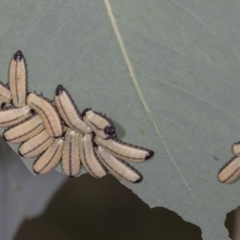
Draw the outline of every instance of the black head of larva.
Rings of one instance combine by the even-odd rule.
[[[145,158],[145,160],[149,159],[150,158],[154,155],[154,152],[150,150],[148,150],[148,152]]]
[[[108,135],[109,135],[110,138],[115,138],[116,136],[116,131],[114,126],[107,126],[106,128],[105,126],[104,133]]]
[[[134,182],[134,183],[138,183],[142,181],[143,177],[140,173],[139,175],[140,175],[139,179]]]
[[[23,57],[23,55],[21,51],[19,49],[13,56],[14,60],[17,62],[21,61]]]
[[[55,95],[56,93],[57,96],[61,95],[64,90],[65,90],[63,86],[62,85],[58,85],[56,89]]]

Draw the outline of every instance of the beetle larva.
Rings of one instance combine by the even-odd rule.
[[[0,98],[1,102],[10,103],[12,99],[12,95],[9,89],[1,82],[0,83]]]
[[[0,112],[0,127],[4,127],[11,126],[17,124],[21,122],[30,116],[31,116],[31,110],[29,106],[25,105],[24,107],[20,108],[10,108],[2,109]]]
[[[39,116],[39,115],[34,114],[36,115],[33,115],[29,118],[18,124],[6,130],[5,129],[4,135],[3,135],[6,141],[17,143],[23,142],[33,137],[42,131],[43,131],[44,127],[44,126],[43,122]]]
[[[104,165],[113,175],[122,180],[129,182],[134,182],[132,183],[140,182],[142,179],[142,175],[136,170],[131,166],[123,161],[119,159],[118,159],[109,153],[104,149],[100,146],[99,145],[96,149],[96,153],[97,153],[101,161]]]
[[[145,148],[126,143],[117,139],[112,139],[106,140],[96,136],[94,140],[96,144],[101,146],[107,150],[110,153],[116,157],[120,159],[130,161],[137,162],[141,162],[152,157],[154,153],[154,152]]]
[[[44,174],[52,170],[59,162],[62,156],[63,151],[64,141],[62,138],[58,138],[56,139],[55,139],[52,145],[37,159],[33,165],[33,169],[36,173],[40,174]]]
[[[10,63],[9,72],[9,85],[13,100],[13,105],[17,107],[22,107],[25,105],[26,99],[27,88],[27,84],[26,75],[27,77],[26,69],[26,65],[24,57],[21,51],[19,50],[14,54]]]
[[[70,176],[74,176],[78,174],[80,170],[80,160],[78,146],[78,140],[79,134],[75,131],[69,128],[68,128],[65,135],[65,139],[63,151],[62,160],[62,168],[65,175]]]
[[[58,137],[62,136],[63,132],[61,121],[59,116],[56,110],[49,101],[41,96],[40,96],[35,93],[30,93],[27,97],[27,104],[39,114],[43,121],[46,129],[50,136],[54,137]]]
[[[223,182],[224,183],[230,183],[234,181],[240,174],[240,156],[235,156],[224,166],[222,168],[219,172],[218,177],[219,181]]]
[[[18,151],[20,156],[22,156],[28,158],[34,157],[40,154],[46,150],[54,141],[54,138],[49,135],[46,130],[44,130],[32,138],[23,143],[20,147]]]
[[[240,155],[240,142],[236,143],[234,143],[233,147],[232,145],[232,150],[235,155]]]
[[[58,85],[58,86],[56,90],[55,99],[56,106],[60,115],[65,122],[67,126],[82,133],[89,133],[92,131],[90,127],[84,122],[74,103],[66,89],[61,85]]]
[[[108,139],[116,137],[116,131],[114,126],[110,119],[109,119],[105,116],[90,109],[85,109],[82,114],[84,120],[90,128],[94,131],[96,135],[104,139]]]
[[[106,170],[100,161],[98,156],[96,154],[93,145],[93,134],[83,134],[85,135],[79,134],[79,151],[81,162],[87,172],[96,178],[100,178],[106,175],[107,171]]]

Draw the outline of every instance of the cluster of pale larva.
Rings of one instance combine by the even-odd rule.
[[[223,166],[219,172],[218,177],[219,180],[224,183],[230,183],[234,181],[239,177],[240,173],[240,142],[237,143],[236,143],[232,146],[232,150],[235,155],[228,163]]]
[[[33,165],[33,170],[40,175],[48,172],[54,168],[61,160],[63,172],[68,176],[75,176],[79,173],[81,163],[89,174],[97,178],[100,178],[106,175],[108,171],[118,178],[130,182],[139,182],[142,178],[141,174],[124,161],[141,162],[153,156],[154,152],[145,148],[140,147],[125,143],[117,139],[115,128],[111,120],[105,116],[90,109],[86,109],[80,114],[66,89],[60,85],[57,87],[55,95],[55,107],[52,102],[42,96],[32,92],[27,94],[27,86],[26,65],[24,57],[21,51],[17,51],[13,56],[10,64],[9,75],[9,85],[10,91],[4,84],[0,83],[0,96],[1,106],[6,103],[12,103],[11,107],[5,107],[0,110],[0,127],[11,127],[5,130],[3,136],[6,141],[17,143],[22,143],[19,149],[19,154],[24,157],[29,158],[40,155]]]

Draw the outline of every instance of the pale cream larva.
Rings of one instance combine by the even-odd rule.
[[[43,121],[46,129],[50,136],[54,137],[58,137],[62,136],[63,132],[61,121],[59,116],[56,110],[50,102],[50,101],[39,95],[35,93],[30,93],[27,97],[27,104],[39,114]]]
[[[110,119],[109,120],[106,116],[91,110],[92,109],[85,109],[82,114],[83,118],[86,123],[95,133],[95,134],[101,138],[106,139],[115,138],[116,136],[116,132],[115,127]]]
[[[84,122],[74,103],[66,89],[61,85],[58,85],[55,95],[55,100],[56,106],[60,115],[64,121],[67,126],[82,133],[88,133],[92,132],[91,128]]]
[[[17,107],[23,107],[26,103],[27,83],[27,78],[26,65],[24,57],[21,51],[19,49],[13,56],[10,63],[9,72],[9,85],[10,89],[13,99],[13,105]]]
[[[25,105],[24,107],[18,108],[10,108],[2,109],[0,112],[0,127],[5,127],[14,125],[19,123],[31,116],[31,110],[29,106]]]
[[[44,130],[38,134],[25,142],[20,146],[18,151],[20,156],[22,156],[28,158],[34,157],[40,154],[46,150],[54,141],[54,138],[49,135],[46,130]]]
[[[96,136],[94,140],[96,144],[101,146],[103,147],[109,152],[116,157],[120,159],[135,162],[141,162],[152,157],[154,153],[154,152],[148,149],[130,144],[123,142],[116,138],[107,140],[101,138],[97,136]]]
[[[219,172],[218,177],[219,181],[223,182],[224,183],[230,183],[237,179],[239,177],[240,173],[240,156],[235,156],[224,166],[222,168]]]
[[[63,151],[64,141],[62,138],[59,138],[55,139],[52,145],[37,159],[33,165],[33,170],[38,174],[44,174],[54,169],[59,162],[62,156]]]
[[[12,99],[12,95],[9,89],[1,82],[0,83],[0,100],[1,102],[10,103]]]
[[[106,175],[107,172],[105,168],[100,161],[99,158],[95,152],[93,144],[93,134],[84,134],[86,135],[79,134],[79,150],[81,162],[88,173],[97,178],[100,178]]]
[[[34,115],[30,117],[22,122],[6,130],[5,131],[3,135],[4,139],[7,141],[17,143],[23,142],[33,137],[39,133],[44,130],[44,126],[43,122],[39,116],[39,115],[34,114]]]
[[[232,147],[232,150],[235,155],[240,155],[240,142],[237,142],[239,143],[235,143]]]
[[[118,159],[109,153],[103,148],[100,146],[99,145],[96,149],[96,153],[98,154],[99,158],[105,167],[116,177],[122,180],[129,182],[134,182],[132,183],[140,182],[142,179],[142,175],[136,170],[131,166],[123,161],[119,159]]]
[[[75,131],[69,128],[68,128],[65,134],[65,139],[63,151],[62,160],[62,168],[65,175],[69,176],[73,176],[77,175],[80,171],[80,162],[78,146],[78,140],[79,134]]]

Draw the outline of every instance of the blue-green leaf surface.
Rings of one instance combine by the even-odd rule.
[[[240,2],[235,0],[228,1],[160,0],[140,1],[94,0],[71,0],[67,1],[59,0],[23,0],[21,1],[2,1],[0,5],[0,21],[1,55],[0,60],[1,80],[7,83],[8,67],[11,56],[16,50],[21,49],[25,55],[28,66],[28,81],[29,91],[35,90],[52,100],[57,84],[62,84],[68,89],[80,110],[88,107],[106,113],[116,124],[119,137],[128,142],[155,150],[155,156],[145,163],[133,164],[144,176],[144,180],[139,184],[125,184],[151,207],[162,206],[177,212],[184,220],[189,221],[201,227],[204,239],[226,239],[228,234],[224,226],[225,214],[239,204],[240,194],[239,181],[230,185],[218,183],[217,174],[222,165],[232,157],[231,145],[240,139],[240,15]],[[27,167],[31,170],[34,159],[22,159]],[[17,151],[17,145],[10,145]]]

